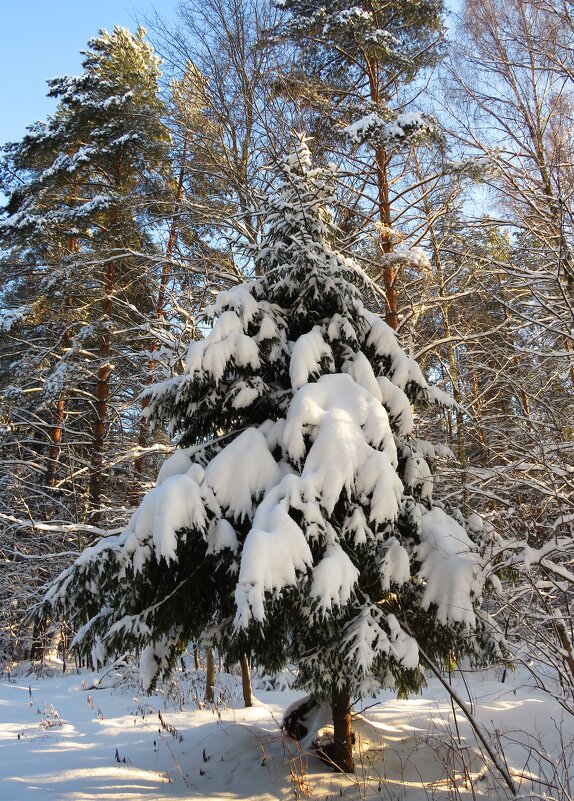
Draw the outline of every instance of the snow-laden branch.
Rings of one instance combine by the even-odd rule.
[[[107,529],[87,524],[77,523],[49,523],[38,521],[21,519],[13,516],[0,513],[0,520],[8,523],[12,523],[21,528],[58,533],[84,533],[91,534],[96,537],[104,537],[114,535],[121,532],[123,528]]]

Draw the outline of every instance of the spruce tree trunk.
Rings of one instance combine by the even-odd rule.
[[[333,752],[329,755],[337,770],[346,773],[354,773],[353,748],[351,722],[351,701],[348,689],[334,690],[331,702],[334,730]]]
[[[214,703],[215,697],[215,662],[213,648],[207,648],[206,682],[205,701],[209,703]]]
[[[246,654],[242,654],[240,661],[242,680],[242,684],[244,703],[244,707],[250,707],[253,705],[252,694],[252,690],[250,670],[249,660]]]

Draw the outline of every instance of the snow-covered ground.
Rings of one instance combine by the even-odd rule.
[[[389,692],[364,703],[364,714],[355,720],[357,773],[354,777],[334,774],[314,756],[300,753],[297,744],[283,737],[279,727],[284,708],[303,694],[297,691],[255,690],[256,704],[243,710],[238,680],[223,674],[217,686],[222,702],[210,707],[197,702],[203,694],[202,673],[177,673],[172,682],[150,697],[142,693],[132,675],[113,671],[103,675],[98,688],[95,674],[84,672],[40,678],[17,671],[18,675],[3,674],[0,683],[0,801],[98,801],[167,801],[171,799],[249,799],[255,801],[309,797],[326,801],[338,798],[359,799],[503,799],[510,796],[499,777],[483,757],[467,722],[458,710],[454,726],[452,705],[445,691],[432,679],[422,695],[400,702]],[[550,697],[529,685],[527,674],[518,673],[503,684],[485,676],[467,676],[477,718],[490,735],[495,748],[503,751],[522,798],[569,799],[568,772],[574,788],[574,718]],[[528,772],[554,787],[519,779]],[[454,682],[460,693],[467,692],[460,678]]]

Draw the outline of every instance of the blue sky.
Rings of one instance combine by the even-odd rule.
[[[172,18],[180,0],[0,0],[0,145],[7,141],[17,141],[23,136],[27,125],[39,119],[45,119],[55,108],[54,102],[46,97],[46,79],[67,74],[78,74],[81,70],[81,57],[78,51],[85,48],[88,39],[96,35],[100,28],[112,29],[116,23],[135,31],[138,21],[155,9],[166,18]],[[446,5],[455,10],[460,4],[460,0],[448,0]]]
[[[81,72],[81,57],[78,51],[85,48],[88,39],[96,35],[100,28],[112,29],[116,24],[135,30],[139,19],[155,7],[162,16],[172,17],[178,0],[105,0],[0,0],[0,144],[22,138],[27,125],[39,119],[45,119],[55,108],[54,102],[46,97],[46,80],[53,77]]]

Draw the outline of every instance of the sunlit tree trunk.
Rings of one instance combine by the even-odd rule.
[[[167,286],[171,270],[171,261],[177,241],[179,226],[179,209],[183,195],[183,190],[188,144],[188,136],[187,131],[184,138],[176,195],[176,205],[170,227],[168,240],[160,278],[155,313],[155,322],[159,324],[163,319],[165,310]],[[137,505],[141,499],[142,489],[143,455],[139,454],[134,462],[134,476],[132,486],[131,499],[132,505]],[[139,425],[138,442],[138,447],[141,451],[146,448],[148,443],[149,425],[144,413],[150,401],[147,396],[142,399],[142,414]],[[155,362],[154,352],[159,346],[159,342],[153,341],[151,348],[151,356],[147,367],[146,386],[150,386],[153,381]]]
[[[343,773],[354,773],[355,769],[353,757],[353,747],[351,721],[351,702],[350,695],[347,689],[333,691],[331,700],[333,719],[334,732],[333,749],[331,757],[335,767]]]
[[[246,654],[242,654],[240,661],[242,681],[242,686],[244,702],[245,707],[251,707],[253,704],[251,678],[250,666],[248,658]]]
[[[98,368],[94,397],[94,418],[92,434],[89,493],[90,513],[91,522],[99,523],[101,515],[104,446],[106,437],[106,421],[110,388],[110,380],[113,370],[113,364],[109,361],[111,353],[111,334],[105,327],[100,337],[99,356],[100,364]],[[110,260],[107,265],[105,274],[104,285],[105,293],[102,307],[104,324],[112,320],[113,304],[112,297],[115,285],[116,274],[114,261]]]

